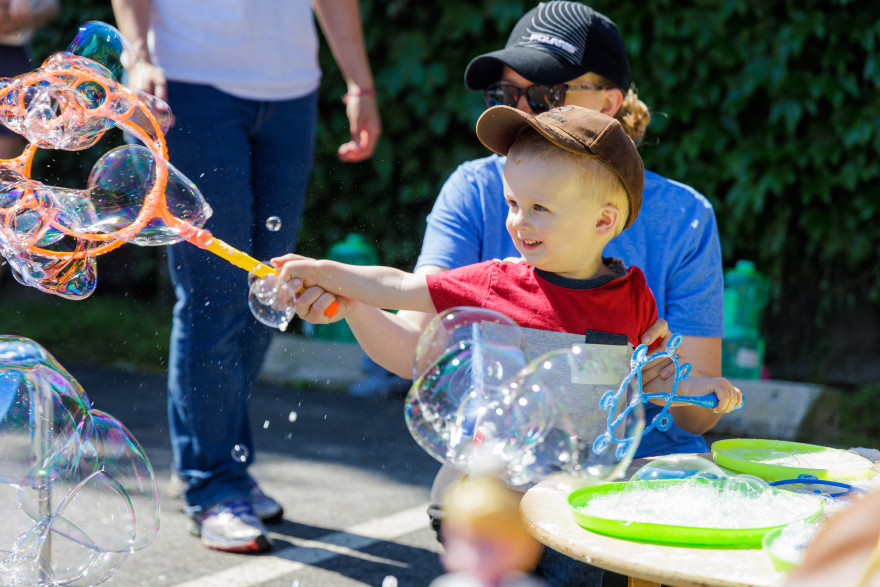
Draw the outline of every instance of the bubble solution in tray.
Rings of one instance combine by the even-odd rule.
[[[774,530],[766,534],[762,542],[763,549],[768,553],[775,570],[789,572],[802,563],[806,555],[806,549],[812,544],[819,532],[824,527],[821,521],[799,520],[782,528]]]
[[[595,532],[639,541],[699,546],[714,546],[726,548],[759,548],[764,535],[771,530],[801,519],[812,519],[822,512],[822,500],[817,496],[775,489],[762,479],[749,475],[729,475],[710,461],[691,455],[674,455],[649,462],[638,471],[628,482],[586,487],[572,492],[568,498],[573,517],[579,525]]]
[[[849,480],[861,478],[871,473],[872,463],[854,452],[800,443],[784,441],[749,439],[731,439],[715,442],[712,446],[713,458],[718,465],[743,473],[747,473],[771,480],[793,479],[803,474],[811,474],[822,480]]]

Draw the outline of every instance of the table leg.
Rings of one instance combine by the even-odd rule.
[[[661,587],[660,583],[653,582],[640,579],[632,577],[628,577],[628,587]]]

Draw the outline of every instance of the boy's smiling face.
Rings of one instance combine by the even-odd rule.
[[[515,246],[528,264],[543,270],[576,279],[587,279],[613,273],[600,260],[605,245],[615,236],[615,226],[620,218],[620,212],[615,205],[594,206],[589,198],[579,192],[581,184],[572,177],[574,170],[562,168],[558,165],[548,165],[536,159],[525,159],[515,162],[509,159],[504,168],[504,190],[509,209],[506,225]]]

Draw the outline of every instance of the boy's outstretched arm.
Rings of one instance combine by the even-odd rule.
[[[316,286],[334,295],[356,301],[377,308],[401,310],[408,310],[433,313],[435,308],[428,289],[426,277],[404,272],[390,267],[349,265],[331,261],[309,259],[298,255],[290,254],[272,260],[273,265],[280,268],[280,275],[283,280],[290,282],[295,291],[302,286],[309,287]]]
[[[306,284],[306,290],[297,297],[296,310],[298,317],[313,323],[326,323],[346,319],[360,345],[375,362],[392,372],[408,379],[412,377],[412,369],[416,344],[422,329],[421,324],[381,310],[366,303],[359,303],[358,299],[390,300],[379,305],[396,310],[395,300],[411,303],[424,304],[424,295],[431,306],[418,311],[435,313],[425,278],[384,267],[359,267],[330,262],[317,261],[294,255],[287,256],[272,260],[276,267],[281,267],[282,278],[286,279],[291,275],[298,275],[290,280],[295,292]],[[329,318],[322,312],[334,301],[340,302],[340,308],[334,318]],[[347,296],[342,291],[350,292],[351,279],[355,280],[358,287],[355,295]],[[324,291],[328,283],[336,283],[337,290]],[[313,270],[319,271],[318,276],[310,279],[307,273]],[[389,287],[398,293],[390,292],[384,290]],[[407,278],[418,278],[413,282]],[[287,267],[287,263],[296,263]]]

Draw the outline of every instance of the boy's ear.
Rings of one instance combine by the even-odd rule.
[[[614,231],[621,217],[620,211],[618,207],[609,203],[604,206],[598,211],[595,228],[598,234],[603,235]]]

